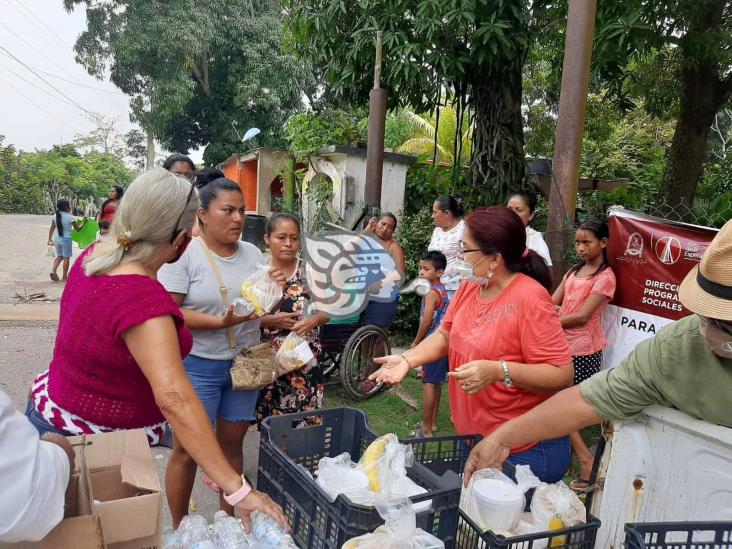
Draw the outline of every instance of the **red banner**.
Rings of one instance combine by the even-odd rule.
[[[716,233],[714,229],[673,222],[620,209],[612,209],[608,219],[610,235],[608,246],[608,258],[617,280],[615,298],[604,312],[602,321],[609,345],[603,353],[603,368],[615,367],[642,341],[655,335],[665,325],[691,313],[678,301],[678,287],[685,276],[698,262]]]
[[[612,211],[608,220],[610,235],[608,247],[609,261],[617,279],[617,288],[613,305],[674,320],[679,319],[690,314],[678,300],[678,286],[685,276],[700,260],[703,253],[715,235],[717,230],[692,225],[665,221],[661,219],[621,210]]]

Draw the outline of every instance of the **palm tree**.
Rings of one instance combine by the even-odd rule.
[[[453,165],[454,159],[456,140],[459,129],[457,124],[458,118],[455,107],[450,103],[439,108],[439,120],[434,114],[426,115],[420,115],[408,110],[402,111],[401,115],[405,117],[412,129],[410,136],[402,145],[397,148],[397,152],[416,154],[419,156],[436,157],[437,162]],[[464,112],[461,137],[462,149],[458,141],[458,152],[461,165],[466,165],[470,162],[473,129],[468,114]],[[435,141],[435,132],[437,132],[437,138]]]

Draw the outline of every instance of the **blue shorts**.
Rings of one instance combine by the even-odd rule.
[[[255,417],[255,409],[259,390],[241,391],[235,391],[232,387],[230,375],[231,360],[216,360],[190,355],[183,360],[186,372],[194,388],[206,411],[208,417],[212,424],[218,419],[232,422],[253,421]]]
[[[448,360],[447,356],[431,363],[422,365],[422,383],[441,384],[447,382]]]
[[[46,421],[43,417],[35,408],[33,399],[29,396],[27,403],[25,414],[29,421],[37,430],[40,437],[48,433],[52,433],[59,434],[63,436],[72,436],[72,434],[61,430]]]
[[[553,483],[563,479],[569,469],[571,458],[571,447],[568,435],[554,439],[548,439],[541,441],[527,450],[509,455],[503,467],[503,473],[515,480],[515,469],[508,464],[519,465],[529,465],[530,469],[542,482]],[[465,442],[461,441],[459,447],[461,462],[463,468],[471,449]]]
[[[69,237],[56,237],[54,241],[56,254],[59,257],[65,257],[70,258],[72,255],[72,239]]]
[[[369,324],[388,329],[392,326],[396,315],[399,301],[399,296],[393,301],[384,303],[375,301],[369,301],[363,315],[363,324]]]

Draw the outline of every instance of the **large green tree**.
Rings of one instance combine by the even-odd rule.
[[[240,149],[239,136],[249,127],[259,127],[263,132],[256,138],[259,145],[279,145],[283,143],[282,126],[288,117],[302,108],[302,91],[312,85],[313,79],[307,66],[282,50],[281,8],[277,0],[211,0],[203,3],[192,0],[63,0],[67,10],[83,4],[86,8],[87,28],[76,42],[77,59],[91,74],[102,77],[108,70],[113,82],[130,97],[133,118],[170,150],[182,151],[208,144],[203,157],[207,164],[215,164]]]
[[[341,0],[284,0],[294,45],[301,56],[324,68],[325,81],[341,97],[364,105],[373,82],[374,42],[377,29],[383,32],[384,60],[382,70],[382,87],[387,88],[392,106],[408,106],[418,112],[434,111],[446,91],[459,99],[458,121],[467,106],[475,119],[471,165],[472,197],[476,201],[494,199],[524,184],[523,132],[521,110],[522,86],[522,69],[538,19],[544,20],[547,2],[533,2],[529,13],[526,2],[518,0],[366,0],[358,2],[345,2]]]
[[[692,203],[701,178],[709,134],[716,115],[732,96],[732,2],[727,0],[614,0],[599,2],[596,65],[602,78],[616,83],[620,94],[636,94],[644,97],[646,107],[654,114],[675,117],[675,129],[668,154],[662,189],[662,198],[670,208]]]

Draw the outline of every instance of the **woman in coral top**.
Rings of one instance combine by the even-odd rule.
[[[552,296],[554,303],[560,307],[559,314],[569,345],[574,367],[574,385],[578,385],[600,371],[602,359],[602,350],[608,345],[601,323],[602,313],[615,294],[616,280],[613,271],[609,267],[606,248],[609,235],[607,223],[592,219],[582,224],[576,232],[575,248],[581,261],[568,272]],[[579,477],[569,485],[574,491],[585,491],[590,490],[589,480],[594,458],[579,432],[573,432],[570,436],[572,447],[580,463]]]
[[[463,263],[458,266],[463,279],[439,329],[406,353],[374,359],[383,366],[370,378],[387,384],[400,383],[410,369],[447,356],[449,361],[449,388],[451,412],[456,431],[463,435],[488,435],[505,422],[526,412],[572,383],[572,364],[567,342],[548,291],[549,275],[544,261],[534,252],[526,249],[526,233],[520,218],[510,209],[498,206],[476,210],[467,217],[460,255]],[[511,449],[511,461],[515,464],[528,464],[541,481],[554,482],[564,477],[569,465],[570,445],[567,436]]]
[[[109,234],[74,264],[62,297],[57,339],[49,369],[35,379],[26,414],[40,433],[51,432],[67,435],[89,434],[115,430],[144,429],[152,445],[160,441],[166,419],[174,429],[176,437],[202,469],[226,492],[228,500],[247,521],[252,510],[262,510],[287,526],[282,510],[266,495],[250,489],[225,456],[212,429],[205,411],[184,370],[182,360],[192,349],[192,337],[178,306],[157,279],[158,270],[165,264],[179,259],[190,242],[190,234],[199,200],[192,183],[158,167],[137,177],[120,205]],[[95,311],[105,310],[103,321],[95,321]]]

